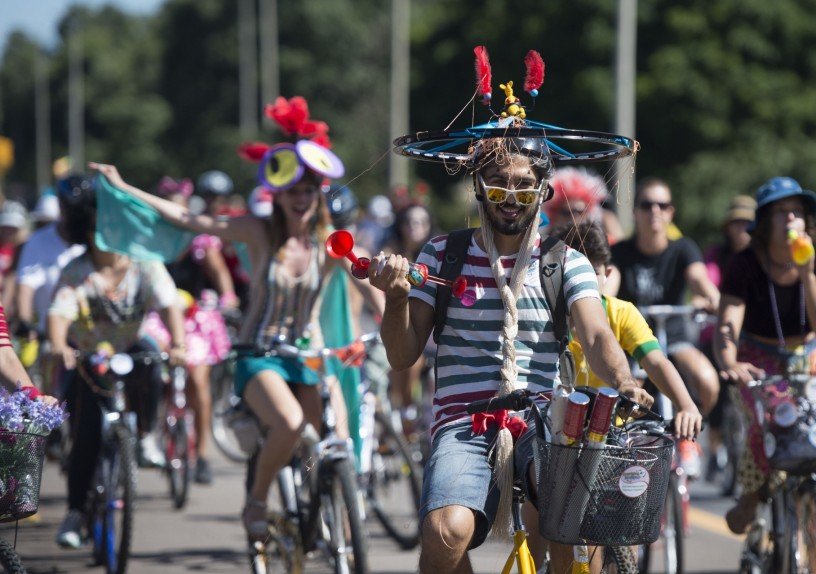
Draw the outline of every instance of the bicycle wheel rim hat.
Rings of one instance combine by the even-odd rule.
[[[490,119],[485,123],[464,128],[417,132],[397,138],[393,141],[394,152],[415,159],[465,166],[470,172],[481,167],[485,156],[481,143],[487,140],[516,141],[507,146],[510,152],[526,155],[544,164],[560,165],[610,160],[633,156],[637,153],[639,146],[635,140],[623,136],[593,131],[568,129],[528,119],[526,114],[534,109],[535,99],[544,80],[544,63],[538,51],[530,50],[524,58],[526,73],[523,89],[534,101],[528,109],[516,95],[512,81],[499,85],[505,95],[504,106],[499,113],[492,109],[492,72],[487,51],[484,46],[478,46],[473,50],[476,57],[476,95],[481,96],[481,102],[490,112]]]
[[[279,97],[274,103],[266,106],[264,112],[267,117],[274,120],[291,141],[271,145],[260,142],[250,142],[240,145],[238,152],[242,158],[258,163],[257,181],[263,186],[273,192],[283,191],[296,185],[309,171],[324,179],[334,179],[342,177],[345,172],[343,163],[330,149],[331,143],[328,134],[329,128],[325,122],[310,119],[308,105],[304,98],[296,96],[290,99]]]

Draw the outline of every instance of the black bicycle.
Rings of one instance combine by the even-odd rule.
[[[95,565],[103,566],[107,574],[124,574],[127,569],[133,534],[133,517],[136,494],[136,474],[137,470],[136,449],[137,426],[135,413],[130,411],[127,406],[125,377],[132,372],[136,361],[148,365],[154,362],[167,360],[167,353],[149,352],[108,354],[101,353],[80,354],[79,376],[90,388],[101,410],[101,445],[97,464],[88,499],[86,513],[86,536],[92,544],[92,551]]]
[[[349,441],[339,437],[336,430],[336,415],[330,399],[330,377],[327,370],[327,362],[332,357],[344,357],[352,346],[337,349],[305,350],[278,340],[268,349],[240,346],[235,348],[237,356],[276,356],[303,360],[321,376],[319,388],[322,405],[321,428],[319,432],[308,424],[303,434],[299,451],[277,476],[282,510],[270,512],[268,519],[268,536],[265,541],[255,543],[251,557],[251,571],[255,574],[268,574],[274,572],[303,572],[306,557],[315,552],[322,554],[337,574],[368,574],[367,545],[364,523],[362,492],[358,487],[353,453]],[[253,476],[257,450],[248,463],[248,476]]]
[[[816,408],[812,399],[816,396],[816,380],[806,375],[778,375],[748,384],[755,399],[754,409],[763,428],[764,449],[771,469],[785,473],[774,472],[767,484],[761,491],[762,501],[744,542],[739,569],[740,574],[799,574],[816,572],[816,486]]]

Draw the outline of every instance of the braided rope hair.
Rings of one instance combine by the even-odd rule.
[[[484,244],[505,312],[501,334],[502,365],[500,371],[501,381],[497,396],[503,397],[515,390],[518,374],[516,359],[515,340],[518,334],[518,315],[517,302],[535,246],[538,235],[537,217],[525,232],[517,258],[508,281],[494,241],[493,229],[487,219],[483,196],[477,191],[478,207]],[[497,138],[479,141],[474,151],[474,180],[478,179],[475,174],[491,163],[502,165],[511,163],[514,157],[523,156],[528,158],[531,166],[542,179],[549,181],[553,171],[552,162],[546,147],[540,139],[511,139]],[[500,491],[500,496],[497,514],[490,532],[490,537],[501,538],[512,535],[511,515],[514,466],[513,461],[513,438],[508,429],[503,429],[499,432],[488,456],[494,456],[494,479]],[[553,195],[548,182],[548,193],[539,199],[538,206]],[[478,182],[474,181],[475,189],[479,189]]]

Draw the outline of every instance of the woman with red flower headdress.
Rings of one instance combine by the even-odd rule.
[[[246,243],[253,268],[250,289],[252,295],[239,338],[243,342],[266,346],[277,337],[307,343],[315,349],[323,346],[318,317],[321,292],[333,266],[350,264],[327,258],[323,246],[332,229],[326,198],[320,189],[326,179],[339,178],[344,174],[343,164],[328,148],[328,125],[310,119],[307,105],[303,97],[281,98],[264,110],[294,142],[275,144],[252,143],[241,146],[238,154],[259,164],[258,180],[273,193],[272,215],[267,220],[250,215],[228,219],[193,214],[184,207],[147,193],[125,183],[113,165],[90,164],[115,185],[155,208],[167,220],[182,227],[228,240]],[[320,398],[315,385],[319,382],[317,374],[300,361],[276,357],[243,358],[236,363],[235,389],[265,428],[265,436],[250,483],[243,521],[251,540],[263,539],[267,536],[266,499],[273,478],[290,458],[306,424],[320,428]],[[334,384],[333,395],[340,432],[347,417],[338,386]],[[367,281],[353,281],[366,298],[377,298],[379,294]]]

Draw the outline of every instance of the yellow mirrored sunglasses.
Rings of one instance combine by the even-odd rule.
[[[544,180],[537,188],[509,189],[494,185],[490,185],[486,184],[480,173],[479,179],[486,198],[492,203],[500,204],[505,202],[510,194],[514,195],[515,201],[521,205],[526,206],[531,205],[537,201],[539,195],[546,184]]]

